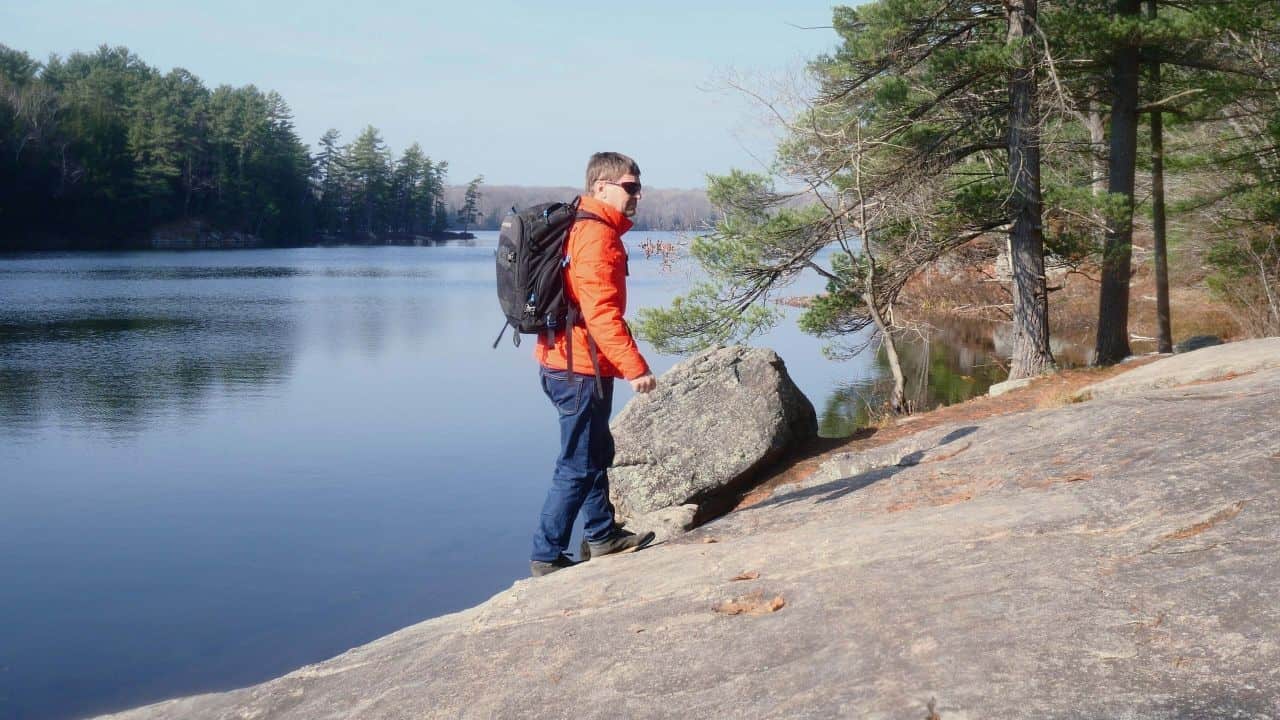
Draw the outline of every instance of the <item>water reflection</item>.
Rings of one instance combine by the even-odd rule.
[[[1013,349],[1013,325],[977,319],[951,318],[930,318],[923,334],[902,339],[898,348],[906,383],[907,401],[916,412],[958,403],[986,393],[991,385],[1007,380],[1009,359]],[[892,389],[892,378],[886,355],[882,347],[875,355],[875,373],[864,379],[842,384],[827,396],[820,419],[820,434],[829,437],[844,437],[875,421],[883,413]],[[1062,368],[1086,366],[1092,362],[1093,353],[1087,339],[1051,336],[1050,343],[1057,365]]]
[[[936,326],[926,335],[905,338],[899,341],[898,350],[906,385],[906,399],[913,409],[921,411],[964,401],[987,392],[991,385],[1003,381],[1007,376],[1007,369],[997,359],[998,355],[990,328],[978,323],[961,323]],[[882,415],[894,385],[886,354],[882,346],[875,355],[876,373],[870,377],[841,385],[828,395],[820,415],[820,434],[826,437],[845,437],[874,422]]]
[[[1059,368],[1085,367],[1091,365],[1094,359],[1093,337],[1086,331],[1072,334],[1055,333],[1050,335],[1049,344],[1056,363]],[[984,330],[993,339],[996,350],[1002,357],[1010,357],[1013,351],[1014,339],[1014,331],[1012,323],[982,323]],[[1140,343],[1134,343],[1134,348],[1138,347]]]
[[[215,397],[243,395],[282,383],[290,373],[295,343],[295,321],[288,303],[271,302],[251,303],[221,302],[202,308],[186,299],[151,299],[97,302],[97,316],[76,316],[82,303],[71,303],[40,319],[22,316],[12,308],[0,308],[0,427],[15,431],[31,430],[54,420],[106,430],[112,434],[142,431],[151,420],[178,411],[187,416],[207,409]],[[131,315],[129,305],[166,313],[157,315]]]
[[[0,427],[25,433],[48,423],[82,425],[115,433],[141,431],[151,419],[204,412],[235,397],[272,391],[287,382],[299,355],[316,341],[337,357],[355,348],[368,360],[384,356],[390,342],[402,337],[419,346],[432,332],[439,303],[423,297],[474,282],[477,250],[440,250],[429,259],[416,255],[337,250],[318,253],[273,251],[236,253],[73,254],[13,257],[0,264]]]
[[[161,332],[194,328],[196,324],[188,319],[161,317],[99,317],[95,318],[69,318],[56,320],[17,322],[0,324],[0,345],[22,342],[56,342],[106,339],[107,335],[130,332],[143,333],[155,331]]]
[[[11,276],[18,278],[35,275],[55,277],[62,276],[83,280],[112,281],[126,280],[133,281],[248,279],[267,279],[309,277],[350,278],[430,278],[437,274],[430,269],[421,267],[352,266],[312,267],[283,266],[172,266],[134,266],[79,268],[0,268],[0,278]]]

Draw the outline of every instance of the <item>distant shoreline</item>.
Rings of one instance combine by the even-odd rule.
[[[319,235],[304,243],[271,243],[260,237],[236,231],[197,230],[189,228],[158,230],[130,238],[73,236],[60,233],[43,234],[24,243],[8,239],[0,244],[0,258],[20,254],[41,253],[212,250],[277,249],[331,247],[425,247],[476,240],[479,232],[497,232],[496,228],[491,229],[480,227],[467,231],[448,231],[418,235],[392,234],[364,239]],[[695,232],[679,228],[635,227],[632,232]]]
[[[73,238],[62,235],[48,235],[40,238],[41,242],[24,245],[9,243],[0,248],[0,257],[18,254],[82,252],[128,252],[151,251],[274,249],[331,247],[431,246],[452,242],[463,242],[477,239],[473,232],[451,231],[418,235],[390,235],[362,240],[355,238],[324,236],[316,236],[306,243],[271,243],[255,235],[233,231],[200,230],[183,232],[153,232],[147,235],[122,241],[118,238]]]

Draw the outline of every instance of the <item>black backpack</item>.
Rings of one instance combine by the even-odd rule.
[[[540,204],[518,211],[514,208],[502,221],[496,255],[496,278],[499,303],[506,320],[493,344],[495,349],[507,327],[513,328],[513,345],[520,346],[520,334],[545,334],[551,342],[555,335],[580,321],[578,308],[566,297],[562,271],[567,265],[564,248],[574,222],[578,220],[604,221],[596,215],[580,210],[576,199],[570,203],[555,202]],[[598,391],[600,387],[597,352],[594,341],[588,336],[588,343]],[[566,334],[566,359],[572,369],[572,332]]]

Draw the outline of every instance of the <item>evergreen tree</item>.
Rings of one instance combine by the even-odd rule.
[[[366,238],[385,231],[385,219],[390,183],[390,154],[377,129],[368,125],[347,150],[346,157],[352,184],[352,202],[355,219],[354,229],[357,234]]]
[[[1034,28],[1038,12],[1037,0],[1010,0],[1006,5],[1008,16],[1008,43],[1010,47],[1011,70],[1009,83],[1008,166],[1013,222],[1009,237],[1009,252],[1012,276],[1013,321],[1015,338],[1009,378],[1016,379],[1041,374],[1053,368],[1054,360],[1049,346],[1048,305],[1042,221],[1040,134],[1041,120],[1039,115]]]
[[[157,76],[149,79],[142,85],[133,100],[128,131],[128,145],[133,157],[135,184],[141,197],[150,207],[148,221],[165,217],[171,210],[166,204],[175,197],[179,178],[182,174],[181,121],[181,110],[165,78]]]
[[[1153,253],[1157,303],[1157,351],[1163,353],[1173,353],[1170,307],[1167,255],[1167,223],[1164,180],[1163,111],[1156,105],[1150,113]],[[1161,97],[1160,62],[1158,53],[1151,53],[1146,61],[1152,93],[1157,98]],[[1146,0],[1147,18],[1155,21],[1158,14],[1158,0]]]
[[[429,233],[434,196],[430,186],[432,169],[431,161],[416,142],[408,147],[396,164],[393,187],[393,196],[396,209],[394,227],[396,232],[412,235],[419,235]]]
[[[444,199],[444,190],[447,181],[448,161],[438,161],[432,167],[429,184],[430,194],[423,199],[429,200],[432,209],[430,226],[432,234],[442,234],[448,229],[448,215],[447,206]]]
[[[318,231],[328,235],[343,234],[348,222],[349,197],[348,192],[348,175],[345,163],[345,150],[339,143],[341,135],[336,129],[328,129],[319,140],[320,151],[315,161],[316,185],[315,192],[317,197],[316,224]]]
[[[481,196],[480,187],[483,182],[483,175],[475,177],[468,185],[464,197],[464,206],[458,210],[458,219],[464,233],[468,230],[469,226],[477,222],[480,216],[479,207],[479,201]]]
[[[1098,364],[1112,364],[1129,355],[1128,314],[1133,227],[1133,210],[1137,148],[1139,47],[1130,36],[1120,37],[1110,49],[1111,108],[1110,147],[1108,158],[1108,191],[1118,202],[1107,221],[1106,239],[1102,252],[1097,338],[1095,353]],[[1115,10],[1116,26],[1129,27],[1140,15],[1140,0],[1117,0]]]
[[[443,196],[447,162],[439,166],[428,157],[424,157],[422,167],[422,177],[412,195],[414,233],[431,233],[436,231],[436,206]]]

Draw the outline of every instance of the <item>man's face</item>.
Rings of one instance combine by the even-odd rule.
[[[639,199],[642,197],[641,186],[639,179],[636,175],[628,173],[616,180],[610,181],[601,180],[596,182],[594,197],[616,208],[626,216],[631,217],[635,215]]]

